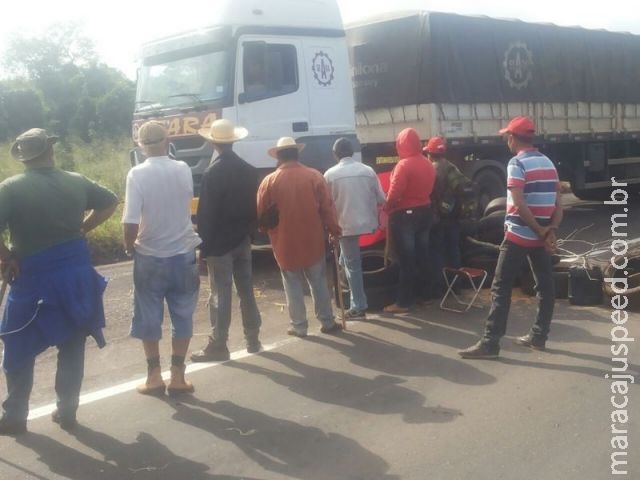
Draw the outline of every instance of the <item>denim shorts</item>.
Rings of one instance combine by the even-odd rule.
[[[177,339],[191,338],[193,330],[193,315],[198,299],[200,279],[196,260],[195,251],[188,253],[165,258],[143,255],[138,253],[134,253],[134,311],[130,333],[132,337],[150,341],[156,341],[162,339],[162,325],[164,314],[164,301],[166,300],[171,320],[172,338]]]

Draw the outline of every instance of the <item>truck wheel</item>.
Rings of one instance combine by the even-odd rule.
[[[485,168],[475,175],[474,180],[478,187],[479,211],[483,212],[490,202],[495,198],[505,196],[506,190],[506,183],[502,174],[493,169]]]
[[[485,217],[496,211],[506,211],[507,197],[497,197],[490,201],[487,205],[484,210],[484,215]]]
[[[610,191],[601,189],[576,189],[572,187],[572,191],[575,196],[581,200],[590,201],[602,201],[606,200],[610,198]]]
[[[481,218],[478,222],[477,239],[484,242],[492,243],[498,245],[502,243],[504,236],[505,213],[501,211],[496,211],[485,217]]]
[[[361,252],[362,264],[363,281],[365,288],[371,288],[396,286],[399,279],[399,268],[397,264],[391,263],[385,266],[384,261],[384,250],[364,250]]]
[[[395,302],[397,298],[397,284],[393,285],[373,287],[365,286],[365,292],[367,299],[369,310],[374,311],[382,310],[386,306]],[[347,305],[349,300],[347,299]]]

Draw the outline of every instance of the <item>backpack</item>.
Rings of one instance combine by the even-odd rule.
[[[459,170],[455,165],[448,163],[445,168],[439,171],[437,177],[433,201],[439,218],[462,219],[474,218],[477,214],[478,210],[478,197],[477,188],[475,184],[463,174]]]
[[[475,219],[478,217],[479,207],[479,190],[477,184],[465,176],[463,175],[464,178],[457,193],[457,210],[455,213],[455,217],[461,220],[471,219]]]

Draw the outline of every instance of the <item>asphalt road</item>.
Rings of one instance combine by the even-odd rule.
[[[369,315],[368,321],[349,323],[349,331],[333,337],[317,333],[304,340],[286,337],[287,319],[282,288],[276,266],[268,254],[260,253],[255,258],[255,285],[263,320],[262,340],[268,350],[258,355],[245,355],[236,301],[229,346],[234,360],[221,364],[212,364],[189,374],[197,388],[195,396],[177,401],[142,397],[130,389],[146,373],[141,344],[128,337],[132,298],[130,262],[99,268],[111,280],[105,298],[108,346],[101,350],[89,343],[83,392],[100,392],[99,398],[82,406],[78,416],[82,425],[73,436],[53,425],[44,414],[53,401],[54,348],[39,357],[31,406],[36,418],[29,423],[30,433],[16,439],[0,437],[0,479],[44,478],[281,479],[547,479],[551,480],[598,479],[611,475],[611,382],[603,377],[611,370],[610,307],[575,307],[558,300],[549,349],[543,354],[512,345],[511,338],[526,332],[536,309],[533,300],[517,293],[500,361],[468,361],[457,358],[456,351],[473,343],[481,331],[486,309],[460,315],[443,312],[435,305],[422,307],[405,316]],[[565,196],[568,213],[559,237],[593,224],[575,237],[592,243],[610,238],[611,215],[619,210]],[[195,321],[194,349],[203,345],[209,332],[206,310],[208,285],[204,276]],[[640,403],[637,384],[629,392],[629,452],[638,451]],[[640,374],[640,350],[630,343],[628,374]],[[627,478],[640,478],[640,461],[630,453]],[[640,336],[640,314],[631,314],[628,329]],[[169,368],[169,347],[166,337],[162,344],[163,366]],[[629,224],[629,238],[640,238],[640,223]],[[564,245],[577,253],[589,248],[584,242]],[[317,332],[319,324],[310,319],[310,326]]]

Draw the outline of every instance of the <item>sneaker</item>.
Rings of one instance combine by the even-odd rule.
[[[322,326],[320,330],[322,333],[326,334],[337,333],[341,332],[343,328],[342,325],[339,324],[335,322],[332,325],[328,326]]]
[[[75,429],[77,427],[78,423],[75,415],[71,416],[62,416],[57,409],[52,412],[51,417],[52,421],[60,426],[63,430],[68,431]]]
[[[291,336],[295,336],[301,338],[303,338],[307,336],[307,332],[301,332],[296,330],[292,327],[291,327],[287,330],[287,334]]]
[[[462,358],[469,359],[493,359],[498,358],[500,349],[499,345],[486,342],[487,341],[480,340],[474,345],[464,350],[459,351],[458,353]]]
[[[535,350],[544,351],[546,348],[546,340],[540,338],[531,333],[527,334],[527,335],[516,338],[513,342],[519,345],[531,348]]]
[[[366,314],[364,310],[360,310],[350,309],[344,312],[344,316],[345,320],[365,320],[366,318]]]
[[[8,420],[4,415],[0,419],[0,436],[13,436],[25,433],[27,432],[26,421],[13,421]]]
[[[260,341],[256,339],[256,340],[247,341],[247,345],[246,348],[247,352],[251,354],[260,352],[262,349],[262,345]]]
[[[384,306],[383,312],[387,313],[396,314],[408,313],[410,309],[406,307],[402,307],[394,303],[385,307]]]
[[[208,343],[202,350],[198,351],[192,353],[190,357],[192,362],[204,362],[225,361],[230,359],[230,353],[226,345],[217,345],[210,339]]]

